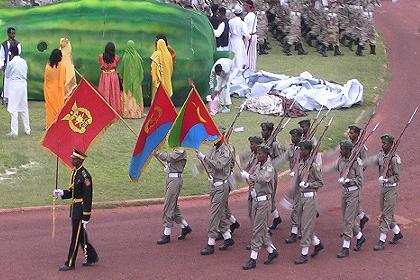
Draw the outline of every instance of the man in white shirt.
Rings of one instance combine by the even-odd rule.
[[[27,97],[27,69],[28,69],[26,61],[19,56],[19,51],[17,45],[11,45],[9,50],[10,54],[10,59],[8,62],[5,72],[5,77],[7,78],[8,82],[9,97],[7,109],[11,116],[11,131],[6,136],[17,137],[18,135],[18,116],[20,112],[23,123],[24,127],[24,131],[26,135],[30,135],[31,131],[29,123],[29,117]]]
[[[256,71],[257,49],[257,17],[254,11],[254,4],[251,0],[247,0],[244,4],[245,10],[247,11],[247,15],[245,16],[244,21],[250,34],[250,39],[245,42],[245,45],[247,53],[248,63],[248,68],[253,71],[255,72]]]
[[[246,24],[241,20],[240,16],[243,10],[241,5],[237,4],[234,9],[235,17],[229,20],[229,30],[230,34],[229,43],[229,50],[235,53],[234,62],[236,68],[242,69],[246,68],[248,63],[247,60],[247,56],[244,41],[249,41],[250,37]]]
[[[9,49],[11,45],[15,45],[18,47],[19,55],[21,52],[21,46],[19,42],[15,39],[16,32],[15,28],[11,27],[10,26],[7,30],[8,38],[7,40],[3,42],[0,46],[0,67],[4,74],[7,65],[10,60],[10,51]],[[7,104],[8,94],[7,79],[8,78],[4,77],[3,82],[3,90],[1,94],[2,98],[2,102],[6,102]]]
[[[219,96],[220,102],[222,106],[221,112],[224,113],[230,112],[229,106],[232,104],[230,96],[230,82],[236,75],[238,71],[234,64],[234,60],[227,58],[221,58],[217,60],[212,68],[210,75],[210,81],[209,83],[211,96]]]

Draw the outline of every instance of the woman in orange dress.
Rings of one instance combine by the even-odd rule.
[[[121,91],[119,79],[118,74],[116,70],[120,57],[115,54],[115,47],[114,43],[110,42],[106,45],[104,53],[99,55],[98,61],[102,72],[99,82],[99,91],[104,98],[115,111],[121,116],[123,111],[122,107],[121,96]]]
[[[54,120],[61,110],[64,105],[65,90],[66,76],[66,70],[65,66],[61,63],[62,57],[62,52],[58,49],[54,49],[51,54],[49,59],[49,63],[46,65],[44,75],[44,93],[46,116],[46,128],[50,127]]]

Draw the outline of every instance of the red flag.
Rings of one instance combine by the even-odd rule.
[[[73,148],[76,148],[82,152],[86,153],[91,143],[102,131],[116,120],[117,114],[90,83],[86,79],[82,78],[76,90],[65,104],[61,111],[54,122],[45,133],[40,143],[44,147],[54,154],[58,156],[68,167],[72,168],[71,157]]]

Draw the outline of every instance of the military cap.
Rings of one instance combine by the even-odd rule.
[[[353,149],[354,148],[354,144],[349,140],[342,140],[340,143],[340,147],[344,147],[349,149]]]
[[[264,142],[263,138],[262,138],[258,136],[252,136],[248,138],[249,142],[257,144],[262,144]]]
[[[356,133],[360,133],[361,129],[360,126],[353,124],[354,125],[349,125],[348,128],[356,132]]]
[[[75,148],[74,147],[71,157],[74,158],[75,158],[83,160],[88,156],[77,149]]]
[[[297,134],[301,136],[302,134],[303,136],[303,130],[300,128],[295,128],[289,131],[290,136],[291,135],[293,135]]]
[[[389,134],[385,134],[380,137],[381,139],[382,140],[388,142],[393,142],[395,138],[394,137],[393,135]]]
[[[257,147],[257,151],[260,151],[265,153],[268,154],[270,153],[270,147],[266,145],[260,145]]]
[[[298,122],[299,125],[306,124],[310,125],[311,122],[310,119],[304,119]]]
[[[303,147],[303,148],[311,150],[313,148],[313,144],[311,140],[305,140],[299,143],[299,147]]]
[[[260,125],[263,130],[273,130],[274,128],[274,124],[271,122],[264,122],[260,124]]]

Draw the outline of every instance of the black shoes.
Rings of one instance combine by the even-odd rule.
[[[339,48],[339,46],[334,46],[334,56],[341,56],[342,54]]]
[[[292,54],[290,50],[291,45],[290,45],[286,42],[283,47],[283,51],[287,56],[291,56]]]
[[[271,254],[270,252],[267,258],[264,262],[265,265],[271,264],[274,259],[278,257],[279,254],[278,254],[277,250],[274,250]]]
[[[99,261],[99,257],[96,257],[96,259],[92,261],[85,260],[82,265],[88,267],[93,265],[93,264],[98,262]]]
[[[256,268],[256,260],[255,260],[251,258],[250,258],[248,262],[244,265],[241,267],[245,270],[248,270]]]
[[[381,241],[380,239],[377,244],[374,246],[373,250],[375,251],[379,251],[384,250],[384,248],[385,242]]]
[[[219,248],[220,251],[224,251],[228,249],[228,247],[233,246],[234,244],[234,240],[231,238],[224,240],[224,244],[221,246]]]
[[[201,255],[209,255],[214,253],[214,245],[207,245],[207,247],[202,250],[201,251]]]
[[[389,241],[389,244],[395,244],[399,241],[397,240],[403,239],[403,234],[402,236],[401,230],[398,234],[394,234],[394,235],[393,239]]]
[[[305,55],[309,54],[303,49],[302,42],[301,44],[300,42],[296,44],[297,49],[298,53],[298,55]]]
[[[328,55],[326,53],[326,46],[322,44],[319,46],[319,53],[324,57],[328,57]]]
[[[312,254],[311,255],[312,258],[317,256],[320,251],[324,249],[324,247],[321,241],[319,244],[314,247],[314,250]]]
[[[376,45],[372,44],[370,44],[370,54],[375,55],[376,55]]]
[[[362,232],[364,228],[366,223],[370,220],[369,219],[367,216],[363,216],[363,217],[360,221],[360,228]]]
[[[190,226],[188,224],[186,227],[182,228],[181,234],[182,235],[178,236],[178,240],[184,240],[186,236],[192,232],[192,230]]]
[[[276,217],[278,218],[274,218],[272,223],[273,224],[269,226],[270,231],[271,230],[275,230],[280,223],[281,225],[282,220],[281,217]]]
[[[363,51],[364,47],[360,45],[357,46],[356,55],[359,56],[363,56]]]
[[[295,259],[294,263],[297,264],[303,264],[307,262],[308,260],[308,256],[306,255],[301,255],[301,256],[296,259]]]
[[[59,267],[59,271],[66,271],[73,270],[74,268],[74,266],[71,266],[71,267],[65,264]]]
[[[357,239],[357,242],[355,248],[354,246],[354,251],[360,251],[362,247],[362,246],[365,242],[366,240],[364,236],[363,236],[359,239]]]
[[[230,226],[230,230],[232,234],[233,234],[236,229],[240,227],[240,225],[236,220],[234,224],[233,222]]]
[[[289,237],[285,240],[285,243],[288,244],[295,243],[297,240],[297,234],[291,233]]]
[[[349,248],[344,248],[344,246],[338,254],[337,253],[337,258],[344,258],[349,256]]]
[[[163,234],[163,235],[157,242],[158,245],[161,245],[166,244],[170,242],[170,235],[167,235]]]

